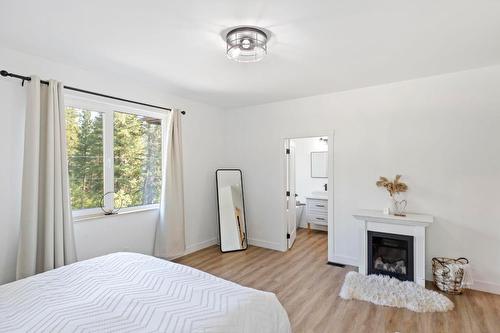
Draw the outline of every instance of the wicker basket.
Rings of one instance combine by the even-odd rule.
[[[433,277],[435,285],[441,290],[449,294],[462,294],[462,282],[464,273],[463,269],[459,269],[455,274],[455,276],[451,276],[450,271],[449,264],[467,264],[469,263],[468,259],[464,258],[453,259],[441,257],[432,258],[432,263]]]

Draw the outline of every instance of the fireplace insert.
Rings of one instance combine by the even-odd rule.
[[[378,232],[368,231],[368,251],[367,274],[379,274],[386,275],[403,280],[414,281],[414,261],[413,236],[402,235]]]

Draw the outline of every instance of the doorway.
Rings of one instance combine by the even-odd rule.
[[[306,228],[308,233],[313,232],[329,232],[330,220],[333,221],[332,209],[333,205],[329,202],[333,197],[329,194],[332,189],[331,178],[333,174],[331,166],[333,158],[329,142],[329,136],[313,136],[315,137],[292,138],[284,140],[285,160],[285,213],[286,247],[288,251],[296,242],[297,230]]]

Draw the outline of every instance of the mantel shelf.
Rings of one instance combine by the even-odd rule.
[[[406,214],[406,217],[384,214],[382,211],[362,209],[357,211],[353,215],[357,220],[368,221],[373,222],[395,224],[414,226],[422,226],[426,227],[434,222],[434,217],[430,215],[418,214]]]

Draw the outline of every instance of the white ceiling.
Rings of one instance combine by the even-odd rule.
[[[71,65],[114,73],[126,73],[131,77],[142,76],[146,79],[164,84],[168,92],[222,107],[244,106],[356,88],[492,65],[500,63],[500,1],[496,0],[307,0],[210,0],[141,1],[105,0],[70,1],[66,0],[0,0],[0,42],[9,47]],[[225,45],[219,33],[229,27],[243,24],[262,26],[274,33],[269,46],[269,54],[262,62],[246,64],[233,62],[225,57]]]

